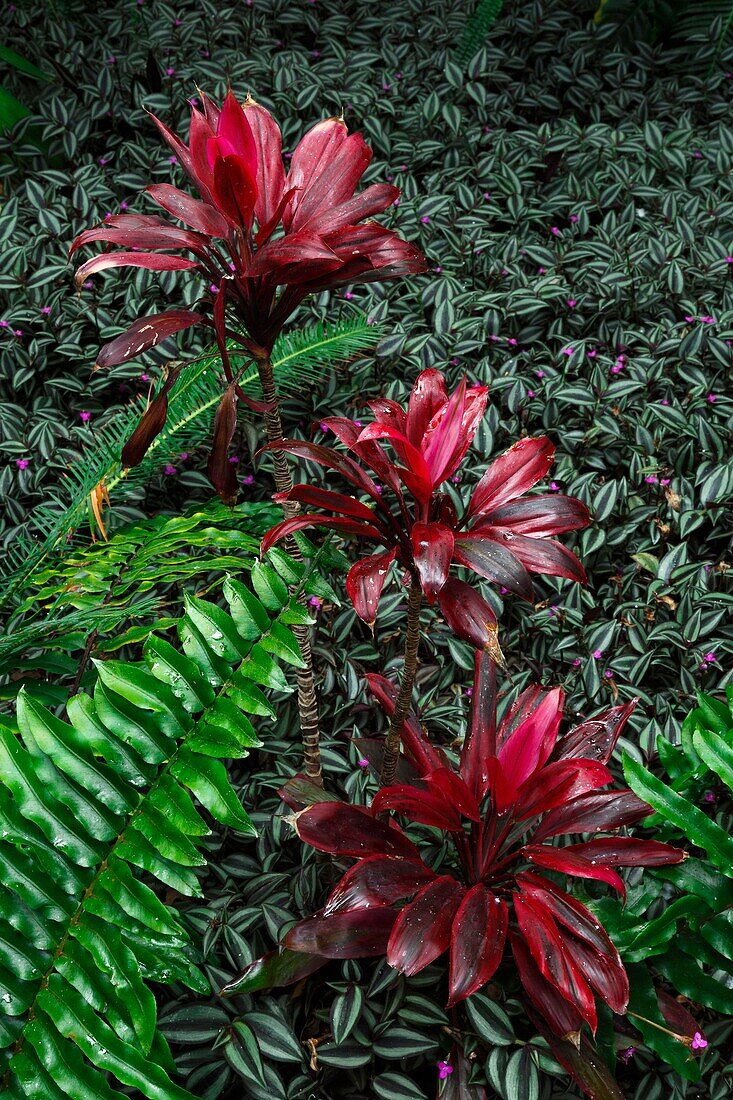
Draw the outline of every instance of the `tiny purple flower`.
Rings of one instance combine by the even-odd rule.
[[[579,216],[576,214],[571,214],[569,218],[569,220],[572,224],[576,224],[579,220]]]
[[[315,595],[309,596],[308,602],[309,606],[319,609],[322,605],[321,599]]]
[[[574,353],[574,348],[570,347],[571,346],[567,346],[561,350],[563,355],[570,356]]]
[[[180,461],[185,462],[190,457],[188,452],[181,452],[178,457]]]
[[[553,226],[550,231],[552,235],[556,237],[560,236],[561,231],[559,227],[555,226]]]
[[[658,479],[656,475],[647,475],[644,479],[647,484],[658,484]]]
[[[711,804],[716,802],[716,797],[715,792],[711,790],[704,791],[702,798],[702,802],[707,804]]]
[[[178,159],[177,156],[173,155],[168,158],[168,163],[172,165],[176,165],[178,163]]]
[[[435,273],[442,273],[442,267],[441,265],[437,265],[433,269]]]
[[[369,765],[369,761],[365,758],[360,758],[357,763],[359,768],[366,769]]]
[[[173,476],[177,474],[177,468],[171,464],[167,464],[164,468],[163,472],[165,476]]]
[[[546,269],[544,267],[540,266],[538,269],[538,273],[539,275],[543,275],[546,273]]]
[[[170,77],[174,75],[175,73],[175,68],[171,67],[167,67],[165,71],[165,74]]]
[[[577,304],[577,300],[573,298],[569,298],[566,302],[568,308],[573,309]]]
[[[691,1049],[696,1050],[700,1050],[704,1049],[708,1046],[708,1042],[699,1031],[695,1031],[691,1044]]]
[[[725,263],[728,264],[733,264],[733,255],[729,255],[725,257]]]
[[[453,1073],[453,1068],[448,1062],[440,1061],[438,1062],[439,1078],[441,1080],[445,1080],[449,1075]]]
[[[422,224],[427,224],[431,221],[429,215],[422,215],[420,219],[420,220]]]
[[[557,482],[551,481],[549,485],[550,492],[560,492],[560,487]]]
[[[630,1046],[618,1054],[620,1058],[626,1065],[634,1055],[636,1051],[636,1047]]]
[[[604,677],[608,679],[609,679],[613,678],[614,672],[610,669],[606,669],[604,673]]]
[[[240,460],[239,461],[239,456],[235,455],[229,457],[229,462],[234,465],[238,464]]]
[[[545,373],[542,369],[535,371],[536,377],[540,378],[540,379],[545,377]]]
[[[87,423],[91,418],[91,413],[85,410],[79,412],[79,418],[83,423]]]
[[[16,459],[15,461],[16,465],[19,470],[24,470],[28,467],[30,463],[30,459]]]
[[[253,484],[255,480],[253,474],[247,474],[242,479],[242,484],[249,486]]]
[[[602,659],[603,653],[600,649],[598,649],[593,652],[593,658],[596,660]]]
[[[582,663],[580,658],[577,657],[572,661],[573,667],[579,667]]]
[[[532,398],[536,396],[536,392],[533,390],[528,390],[527,393],[528,398]]]
[[[45,306],[41,308],[41,313],[45,315],[50,315],[53,309],[49,306]]]
[[[709,393],[706,399],[709,403],[713,404],[717,401],[717,397],[714,393]]]

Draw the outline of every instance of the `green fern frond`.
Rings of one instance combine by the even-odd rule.
[[[291,690],[279,664],[303,664],[291,626],[309,618],[272,564],[255,562],[250,573],[254,591],[229,578],[223,586],[228,610],[192,595],[178,624],[178,646],[152,635],[144,647],[144,662],[100,661],[93,696],[78,695],[68,703],[65,722],[24,692],[18,700],[18,735],[0,724],[0,1020],[2,1096],[51,1100],[118,1097],[114,1082],[152,1100],[191,1100],[191,1094],[173,1082],[170,1052],[156,1025],[156,1007],[150,983],[181,983],[200,994],[208,994],[208,985],[196,964],[196,951],[174,910],[160,896],[165,888],[187,896],[200,896],[199,873],[206,861],[201,848],[214,823],[251,837],[255,831],[228,778],[222,759],[241,759],[261,743],[251,719],[274,714],[263,689]],[[283,574],[306,577],[304,564],[287,561]]]
[[[489,32],[503,10],[503,0],[479,0],[474,12],[468,19],[463,36],[456,52],[456,60],[459,65],[463,66],[485,45]]]
[[[134,470],[127,470],[120,465],[120,450],[139,420],[143,405],[134,403],[97,434],[95,442],[80,461],[67,470],[51,500],[36,508],[29,518],[29,533],[19,536],[0,570],[0,607],[21,594],[45,559],[64,546],[86,522],[94,530],[91,496],[102,483],[113,502],[125,496],[125,489],[147,479],[182,451],[192,450],[209,438],[213,415],[221,394],[219,356],[210,350],[182,372],[169,397],[169,412],[167,426],[153,442],[142,464]],[[280,338],[274,348],[273,363],[277,384],[284,395],[301,391],[304,383],[317,383],[334,364],[345,361],[376,345],[382,334],[379,326],[369,325],[363,317],[326,327],[318,324]],[[247,370],[241,380],[243,387],[257,392],[258,382],[255,367]]]

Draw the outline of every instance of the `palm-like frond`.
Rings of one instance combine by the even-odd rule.
[[[82,459],[67,470],[52,498],[33,510],[28,531],[19,535],[8,549],[0,574],[0,606],[19,596],[48,556],[64,546],[87,521],[95,529],[94,503],[101,486],[113,501],[124,499],[125,489],[144,481],[183,451],[192,450],[208,439],[214,412],[222,391],[219,354],[210,350],[184,370],[170,393],[167,426],[153,442],[142,464],[133,470],[124,469],[119,459],[122,446],[133,430],[144,408],[140,402],[134,403],[97,434],[96,439]],[[382,334],[378,326],[369,325],[364,317],[329,326],[318,324],[280,338],[275,346],[272,363],[281,394],[297,393],[306,384],[316,384],[334,364],[351,359],[360,352],[375,346]],[[247,369],[240,380],[244,388],[257,391],[258,381],[255,367]]]
[[[201,895],[197,871],[206,864],[201,849],[213,822],[250,836],[254,829],[229,779],[222,759],[242,758],[261,743],[251,719],[275,714],[262,688],[290,690],[279,663],[303,664],[291,624],[308,622],[308,615],[271,564],[255,562],[252,568],[253,591],[230,579],[223,587],[228,609],[191,596],[177,625],[179,645],[151,635],[144,649],[145,662],[101,661],[93,697],[79,695],[69,702],[64,722],[25,693],[18,699],[18,735],[6,724],[0,725],[0,864],[2,871],[0,918],[0,1093],[10,1098],[120,1097],[116,1083],[152,1100],[192,1100],[191,1094],[174,1083],[171,1055],[156,1025],[156,1006],[150,983],[180,983],[203,995],[209,986],[196,964],[196,951],[176,913],[161,897],[166,890],[189,897]]]
[[[503,0],[479,0],[473,14],[469,17],[460,43],[456,52],[456,62],[463,67],[485,44],[489,32],[503,10]]]

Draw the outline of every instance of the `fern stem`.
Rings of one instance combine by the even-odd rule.
[[[298,701],[305,771],[309,779],[322,786],[322,773],[320,751],[319,713],[315,685],[312,652],[308,626],[294,626],[293,631],[299,646],[304,665],[297,675]],[[270,406],[264,417],[266,434],[269,443],[276,443],[283,439],[283,431],[271,358],[269,354],[257,360],[264,401]],[[284,452],[276,448],[270,451],[273,459],[275,484],[278,492],[287,493],[294,487]],[[286,519],[295,516],[301,509],[296,501],[284,501],[282,505]],[[288,542],[288,550],[298,561],[303,559],[295,542],[291,538]],[[302,592],[298,599],[305,607],[306,599]]]
[[[380,778],[380,787],[386,787],[394,782],[400,749],[402,731],[409,711],[417,669],[418,648],[420,636],[419,623],[422,595],[421,585],[417,578],[413,578],[409,592],[404,664],[400,686],[385,743],[383,760]]]

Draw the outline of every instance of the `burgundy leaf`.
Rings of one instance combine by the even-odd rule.
[[[372,628],[374,624],[381,594],[387,578],[390,566],[396,555],[395,548],[358,560],[350,569],[346,579],[346,591],[358,616]]]
[[[453,473],[465,455],[485,411],[488,392],[487,387],[477,387],[467,391],[465,380],[462,380],[444,408],[436,413],[426,429],[421,446],[426,461],[430,470],[433,486],[439,485]]]
[[[308,808],[295,816],[295,827],[300,839],[318,850],[337,856],[361,857],[371,855],[386,855],[414,860],[420,860],[418,850],[395,823],[377,820],[370,810],[361,806],[354,806],[339,802],[323,802]]]
[[[485,535],[503,545],[522,563],[529,572],[547,575],[555,575],[585,584],[587,580],[585,571],[576,556],[560,543],[550,539],[532,538],[515,534],[501,527],[480,525],[473,529],[474,533]]]
[[[513,896],[515,913],[521,934],[537,966],[542,974],[568,1002],[576,1008],[595,1034],[597,1025],[597,1015],[593,992],[575,962],[564,938],[550,913],[540,902],[516,891]]]
[[[172,185],[163,183],[149,186],[146,191],[158,205],[195,231],[213,238],[226,238],[229,234],[230,230],[227,222],[214,206],[196,199]]]
[[[576,852],[568,854],[566,849],[559,849],[552,846],[526,845],[522,851],[523,856],[536,866],[570,876],[594,880],[606,883],[618,892],[624,901],[626,897],[625,884],[618,874],[609,867],[587,858]]]
[[[595,759],[608,764],[619,736],[631,714],[639,702],[638,697],[626,704],[612,708],[576,726],[557,742],[555,755],[562,759],[577,758]]]
[[[325,965],[327,960],[324,956],[308,955],[284,949],[273,951],[255,960],[246,967],[241,974],[223,987],[219,992],[219,996],[244,995],[263,990],[288,986],[304,979]]]
[[[467,890],[448,874],[438,878],[423,888],[411,903],[404,907],[398,915],[391,933],[387,950],[387,960],[392,967],[409,976],[419,972],[432,962],[449,947],[453,918]]]
[[[183,249],[203,253],[207,243],[206,238],[198,233],[183,229],[159,219],[159,224],[140,227],[135,215],[122,215],[116,223],[110,219],[101,225],[82,232],[74,241],[70,249],[70,254],[87,244],[99,241],[136,249],[169,249]]]
[[[282,159],[282,141],[280,129],[269,111],[248,97],[243,106],[243,112],[250,129],[255,148],[257,199],[255,206],[255,213],[260,228],[272,220],[282,199],[285,188],[285,177]]]
[[[576,1031],[569,1033],[565,1038],[561,1037],[559,1028],[552,1030],[548,1027],[549,1019],[547,1014],[544,1019],[528,1006],[528,1014],[538,1030],[548,1042],[553,1055],[577,1084],[588,1100],[625,1100],[625,1096],[612,1076],[605,1062],[587,1036]]]
[[[202,314],[184,310],[173,310],[138,319],[124,332],[103,346],[97,357],[96,369],[113,366],[126,362],[178,332],[197,324],[203,320]]]
[[[414,562],[418,572],[422,588],[429,603],[433,604],[447,579],[453,553],[454,539],[453,533],[446,527],[439,523],[418,523],[413,524],[411,535]]]
[[[293,517],[283,521],[271,528],[263,538],[261,544],[261,555],[265,554],[269,549],[279,541],[290,536],[296,532],[311,527],[321,527],[325,529],[338,531],[348,535],[354,535],[379,541],[382,533],[374,526],[351,519],[340,517],[323,517],[316,514],[310,514]]]
[[[276,284],[286,283],[296,285],[307,283],[341,267],[343,262],[330,247],[319,237],[305,231],[284,236],[270,241],[258,250],[247,270],[248,277],[267,276]]]
[[[489,776],[486,762],[496,754],[496,664],[484,650],[476,650],[474,657],[474,678],[471,702],[471,719],[470,728],[463,745],[460,761],[460,774],[479,800],[483,798],[488,789]]]
[[[531,599],[533,595],[533,587],[531,579],[523,564],[513,555],[507,547],[487,537],[468,535],[455,539],[454,560],[459,564],[470,568],[480,576],[504,587],[525,599]]]
[[[229,460],[229,450],[237,422],[237,398],[234,384],[231,384],[225,392],[218,406],[214,423],[213,440],[207,466],[209,479],[224,503],[232,505],[236,502],[238,491],[238,482],[234,465]]]
[[[481,822],[481,815],[478,800],[471,789],[458,774],[453,771],[452,767],[444,763],[426,777],[430,789],[440,793],[448,803],[455,806],[463,816],[477,823]]]
[[[554,458],[554,446],[547,437],[521,439],[491,464],[473,491],[469,504],[468,516],[486,513],[520,497],[546,476]]]
[[[197,268],[198,262],[181,257],[152,253],[122,252],[104,253],[87,261],[78,268],[75,277],[75,283],[79,288],[90,275],[109,269],[120,267],[134,267],[160,271],[183,270]]]
[[[426,884],[436,878],[435,873],[420,862],[375,855],[362,859],[346,872],[329,896],[324,909],[325,915],[344,910],[362,910],[381,905],[389,905],[415,894]]]
[[[321,235],[329,234],[353,225],[386,209],[398,198],[400,190],[392,185],[375,183],[366,188],[362,192],[327,210],[317,213],[304,224],[306,228]]]
[[[438,411],[448,403],[449,398],[445,385],[444,377],[438,369],[428,368],[421,372],[415,382],[409,399],[407,415],[403,431],[414,446],[419,447],[429,424]]]
[[[629,998],[629,981],[620,957],[616,954],[612,959],[607,955],[601,955],[592,949],[586,942],[571,935],[568,944],[574,961],[588,983],[611,1009],[616,1014],[626,1014]]]
[[[215,158],[213,169],[213,194],[218,209],[236,226],[251,229],[254,219],[254,209],[257,193],[255,176],[249,171],[244,158],[234,155],[220,155]]]
[[[539,841],[554,836],[572,833],[592,833],[611,830],[633,824],[646,817],[652,812],[651,808],[630,791],[623,789],[617,791],[588,793],[580,796],[550,812],[540,824],[534,835],[534,840]]]
[[[330,959],[344,959],[384,955],[397,914],[391,907],[375,907],[368,910],[340,911],[327,915],[323,910],[301,921],[289,930],[283,941],[284,946],[293,951],[315,954]]]
[[[525,895],[551,913],[554,919],[571,931],[576,936],[583,939],[600,954],[614,960],[619,958],[618,953],[604,929],[586,907],[548,879],[532,872],[525,871],[516,876],[516,880]]]
[[[698,1034],[704,1039],[704,1033],[702,1027],[682,1004],[663,989],[658,989],[656,993],[660,1011],[668,1025],[679,1035],[691,1040]]]
[[[360,134],[356,133],[340,138],[337,148],[333,149],[334,141],[330,142],[331,155],[319,159],[313,166],[307,179],[306,158],[310,152],[310,146],[319,140],[314,134],[321,126],[325,130],[330,126],[344,126],[343,122],[338,120],[326,120],[304,137],[294,151],[288,178],[288,185],[300,188],[291,206],[292,216],[291,231],[297,231],[309,224],[317,224],[319,217],[353,196],[354,190],[371,160],[372,152]],[[305,151],[301,148],[307,141],[309,146]]]
[[[517,801],[518,805],[516,815],[518,820],[525,820],[531,817],[548,812],[555,807],[580,795],[607,785],[613,781],[613,776],[606,766],[597,761],[575,760],[566,761],[562,760],[549,763],[536,774],[529,777],[519,789]]]
[[[255,176],[257,165],[257,145],[251,127],[243,109],[233,92],[229,90],[225,98],[220,112],[216,120],[216,139],[225,146],[226,154],[235,155],[242,160],[249,174]],[[208,154],[211,161],[211,151],[209,147]]]
[[[414,786],[406,784],[396,784],[379,790],[372,803],[372,812],[376,814],[391,810],[404,814],[413,821],[447,830],[456,830],[461,828],[461,815],[458,807],[449,803],[439,789],[434,789],[431,785],[421,786]]]
[[[293,500],[305,505],[334,512],[371,523],[375,523],[377,518],[373,509],[362,503],[354,497],[334,492],[305,484],[296,484],[289,491],[274,494],[272,498],[281,503],[287,500]]]
[[[523,783],[547,762],[554,746],[562,714],[563,694],[562,689],[556,688],[548,693],[533,712],[516,728],[500,749],[498,755],[498,766],[492,775],[492,793],[497,810],[502,811],[514,802]]]
[[[132,468],[137,466],[141,463],[151,444],[164,427],[166,422],[168,409],[168,394],[177,379],[181,368],[174,368],[169,371],[161,389],[149,405],[129,439],[124,445],[121,452],[121,462],[124,468]]]
[[[576,498],[552,493],[538,495],[506,504],[500,508],[492,510],[487,517],[492,526],[506,527],[516,534],[537,538],[544,538],[587,526],[590,521],[590,516],[586,505]]]
[[[316,463],[339,473],[358,489],[368,494],[376,501],[380,501],[380,495],[374,482],[361,468],[357,463],[347,456],[343,455],[328,447],[295,439],[282,439],[264,449],[275,449]]]
[[[568,1002],[548,980],[543,976],[534,960],[524,939],[516,933],[510,931],[509,938],[521,983],[528,998],[551,1028],[555,1035],[569,1039],[572,1043],[577,1041],[583,1022],[583,1018],[575,1006]]]
[[[567,846],[562,849],[563,854],[578,854],[589,860],[594,860],[612,867],[625,866],[637,866],[641,867],[662,866],[682,862],[687,856],[686,852],[671,845],[657,841],[616,836],[605,838],[595,838],[591,840]]]
[[[446,764],[446,758],[441,749],[434,747],[423,730],[414,712],[410,711],[403,727],[401,736],[403,751],[422,775],[426,774]],[[365,679],[369,689],[381,705],[389,719],[393,715],[397,694],[397,688],[392,682],[378,674],[366,674]]]
[[[407,438],[394,428],[375,422],[363,429],[358,438],[359,443],[386,439],[393,443],[405,462],[406,466],[395,466],[394,468],[407,487],[420,502],[425,503],[429,500],[432,492],[432,484],[430,472],[421,452],[411,444]]]
[[[501,962],[506,940],[508,924],[508,909],[506,903],[480,883],[470,889],[463,899],[453,921],[451,940],[449,976],[449,1007],[468,997],[482,987],[493,975]]]
[[[486,651],[495,662],[503,666],[504,662],[498,642],[498,633],[495,614],[489,604],[474,588],[459,580],[449,578],[438,595],[438,605],[447,625],[459,639],[469,642],[478,649]]]

